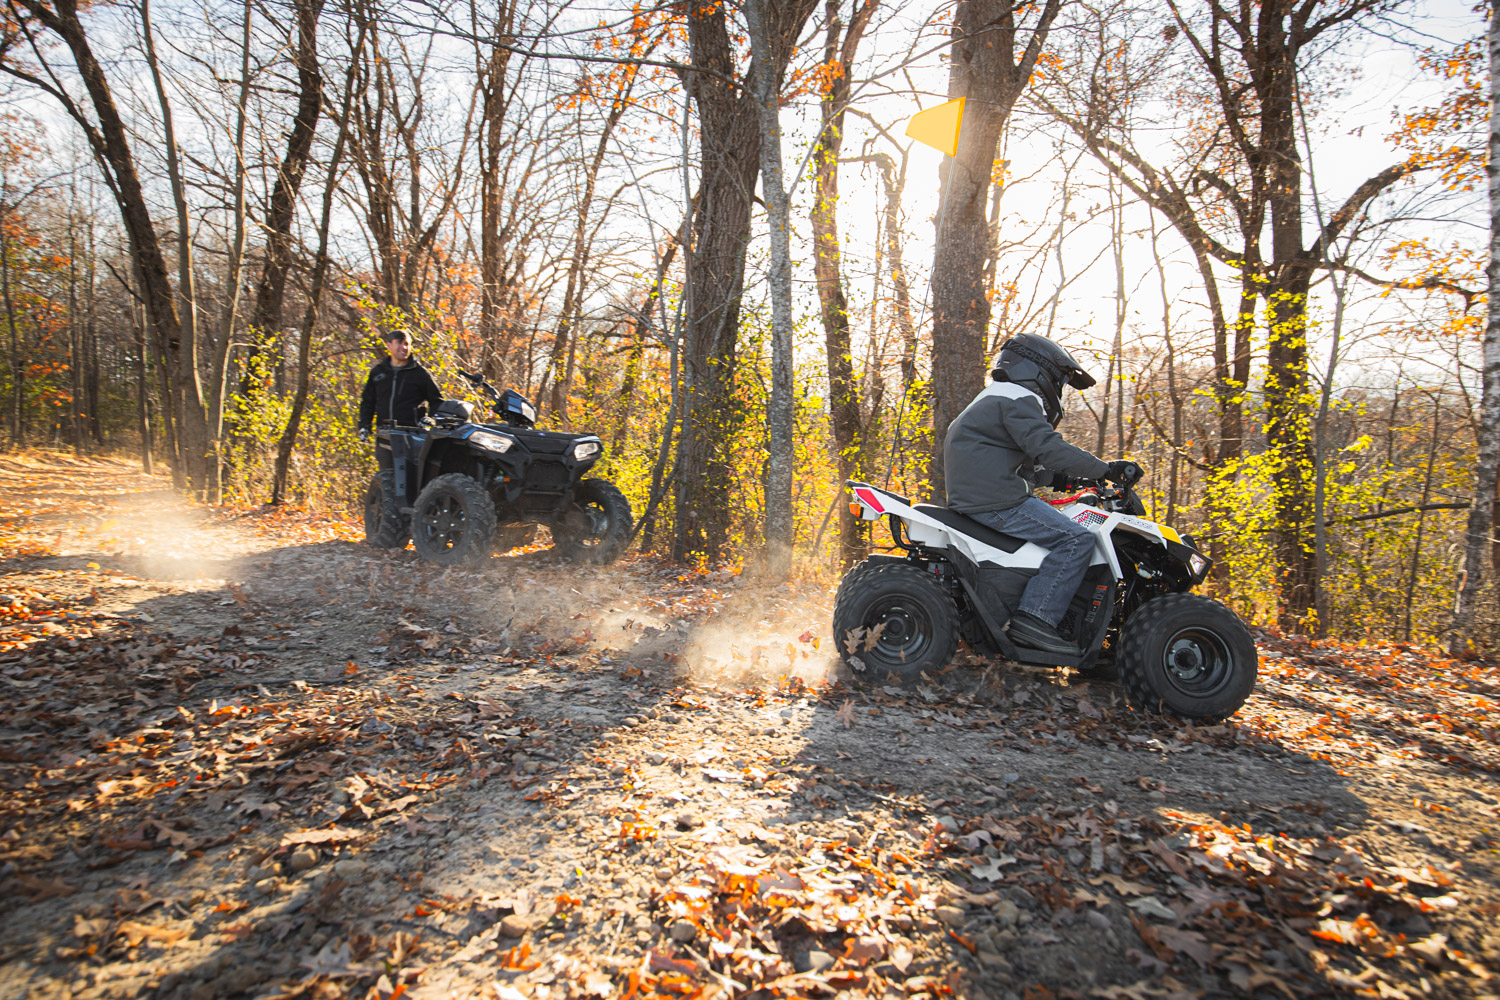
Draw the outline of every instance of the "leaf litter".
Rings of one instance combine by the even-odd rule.
[[[600,571],[561,566],[540,553],[497,559],[480,572],[446,571],[350,544],[351,526],[309,515],[192,508],[117,462],[59,467],[39,494],[30,467],[0,467],[5,578],[0,585],[0,900],[0,979],[35,997],[578,997],[901,996],[906,997],[1495,996],[1497,967],[1495,667],[1393,646],[1357,649],[1261,635],[1263,687],[1236,721],[1197,728],[1130,712],[1109,682],[975,662],[918,690],[855,691],[828,674],[826,580],[767,586],[735,573],[696,573],[637,558]]]

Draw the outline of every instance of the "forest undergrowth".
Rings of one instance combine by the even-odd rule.
[[[358,545],[353,524],[309,513],[199,506],[121,461],[12,453],[0,461],[0,998],[475,997],[951,996],[992,998],[1261,996],[1484,997],[1500,994],[1499,673],[1492,662],[1448,659],[1416,645],[1318,642],[1259,631],[1260,685],[1245,709],[1224,725],[1194,726],[1129,710],[1116,684],[968,656],[929,687],[858,692],[834,671],[827,625],[833,580],[818,575],[771,586],[734,571],[697,572],[644,556],[589,570],[556,562],[544,549],[494,558],[479,571],[444,570]]]

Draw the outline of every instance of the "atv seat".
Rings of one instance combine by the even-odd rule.
[[[970,537],[1008,553],[1013,553],[1026,544],[1025,540],[996,530],[970,517],[942,506],[930,504],[915,504],[914,509]]]

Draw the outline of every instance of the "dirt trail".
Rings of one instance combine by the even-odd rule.
[[[443,571],[355,544],[349,526],[306,516],[198,508],[122,462],[0,457],[0,997],[433,997],[948,996],[1004,998],[1346,995],[1480,997],[1500,994],[1500,814],[1496,668],[1394,648],[1352,650],[1262,637],[1262,687],[1231,725],[1195,728],[1129,711],[1113,684],[1004,664],[968,664],[920,691],[853,692],[830,674],[826,584],[762,587],[728,573],[698,575],[643,559],[583,570],[536,551],[496,558],[480,572]]]

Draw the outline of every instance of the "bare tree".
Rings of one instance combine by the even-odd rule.
[[[982,386],[984,351],[992,309],[984,282],[996,237],[987,213],[997,147],[1008,116],[1029,82],[1061,4],[1059,0],[1047,0],[1041,7],[1012,0],[958,0],[953,20],[949,98],[966,98],[956,157],[946,159],[941,172],[941,193],[932,285],[933,321],[933,451],[930,480],[936,496],[944,491],[943,443],[949,424]],[[1029,28],[1022,22],[1034,12]]]
[[[196,343],[184,332],[171,279],[140,180],[129,132],[116,104],[110,81],[80,20],[77,0],[11,0],[10,12],[19,30],[6,36],[4,49],[0,51],[0,70],[29,83],[55,99],[83,131],[118,206],[131,247],[151,323],[162,350],[173,361],[173,419],[181,449],[181,461],[174,464],[174,475],[179,485],[205,485],[209,449],[206,414],[196,362]],[[83,84],[92,116],[52,71],[48,53],[35,32],[45,31],[63,43]],[[15,50],[24,44],[34,60],[26,64],[17,59]]]
[[[255,375],[254,359],[260,338],[280,332],[286,285],[295,247],[291,231],[302,181],[308,165],[322,108],[324,83],[317,47],[317,33],[324,0],[294,0],[295,34],[291,41],[297,73],[297,102],[285,150],[277,169],[263,225],[266,232],[266,243],[250,324],[251,339],[241,390],[247,392]],[[354,52],[363,46],[363,29],[356,29]]]
[[[817,150],[814,154],[815,186],[811,219],[814,243],[814,266],[825,337],[825,351],[828,370],[830,424],[840,477],[863,479],[866,455],[860,409],[860,388],[854,372],[847,300],[844,293],[837,216],[839,193],[839,159],[843,141],[845,119],[851,95],[851,77],[855,53],[879,0],[854,0],[847,30],[839,15],[841,0],[826,0],[824,65],[830,79],[820,101],[820,130]],[[842,504],[836,503],[839,527],[839,563],[847,567],[862,558],[865,550],[860,535],[862,522]],[[887,221],[887,235],[899,241],[899,230]]]
[[[1482,349],[1482,381],[1474,494],[1466,527],[1463,570],[1458,591],[1450,649],[1456,654],[1466,650],[1471,640],[1475,609],[1485,582],[1486,559],[1495,537],[1494,512],[1497,483],[1500,478],[1500,5],[1492,5],[1487,39],[1490,76],[1490,121],[1486,167],[1490,215],[1489,258],[1486,272],[1487,312]]]
[[[715,562],[726,554],[731,512],[729,493],[732,475],[729,450],[740,421],[732,394],[737,357],[739,314],[754,188],[760,167],[760,134],[754,90],[756,80],[765,75],[777,93],[797,36],[817,0],[783,0],[766,8],[766,55],[752,56],[742,87],[738,86],[727,12],[722,5],[693,6],[688,13],[688,32],[693,72],[687,73],[686,86],[697,107],[700,132],[701,189],[686,266],[691,314],[683,353],[686,407],[676,461],[674,559],[701,556]]]
[[[433,36],[409,38],[381,23],[379,10],[368,0],[359,0],[350,9],[351,28],[365,43],[350,49],[358,52],[357,100],[349,129],[349,153],[363,190],[358,205],[375,260],[381,302],[414,319],[423,281],[432,263],[432,253],[462,184],[464,155],[471,137],[472,104],[454,140],[450,129],[434,135],[425,88]]]

